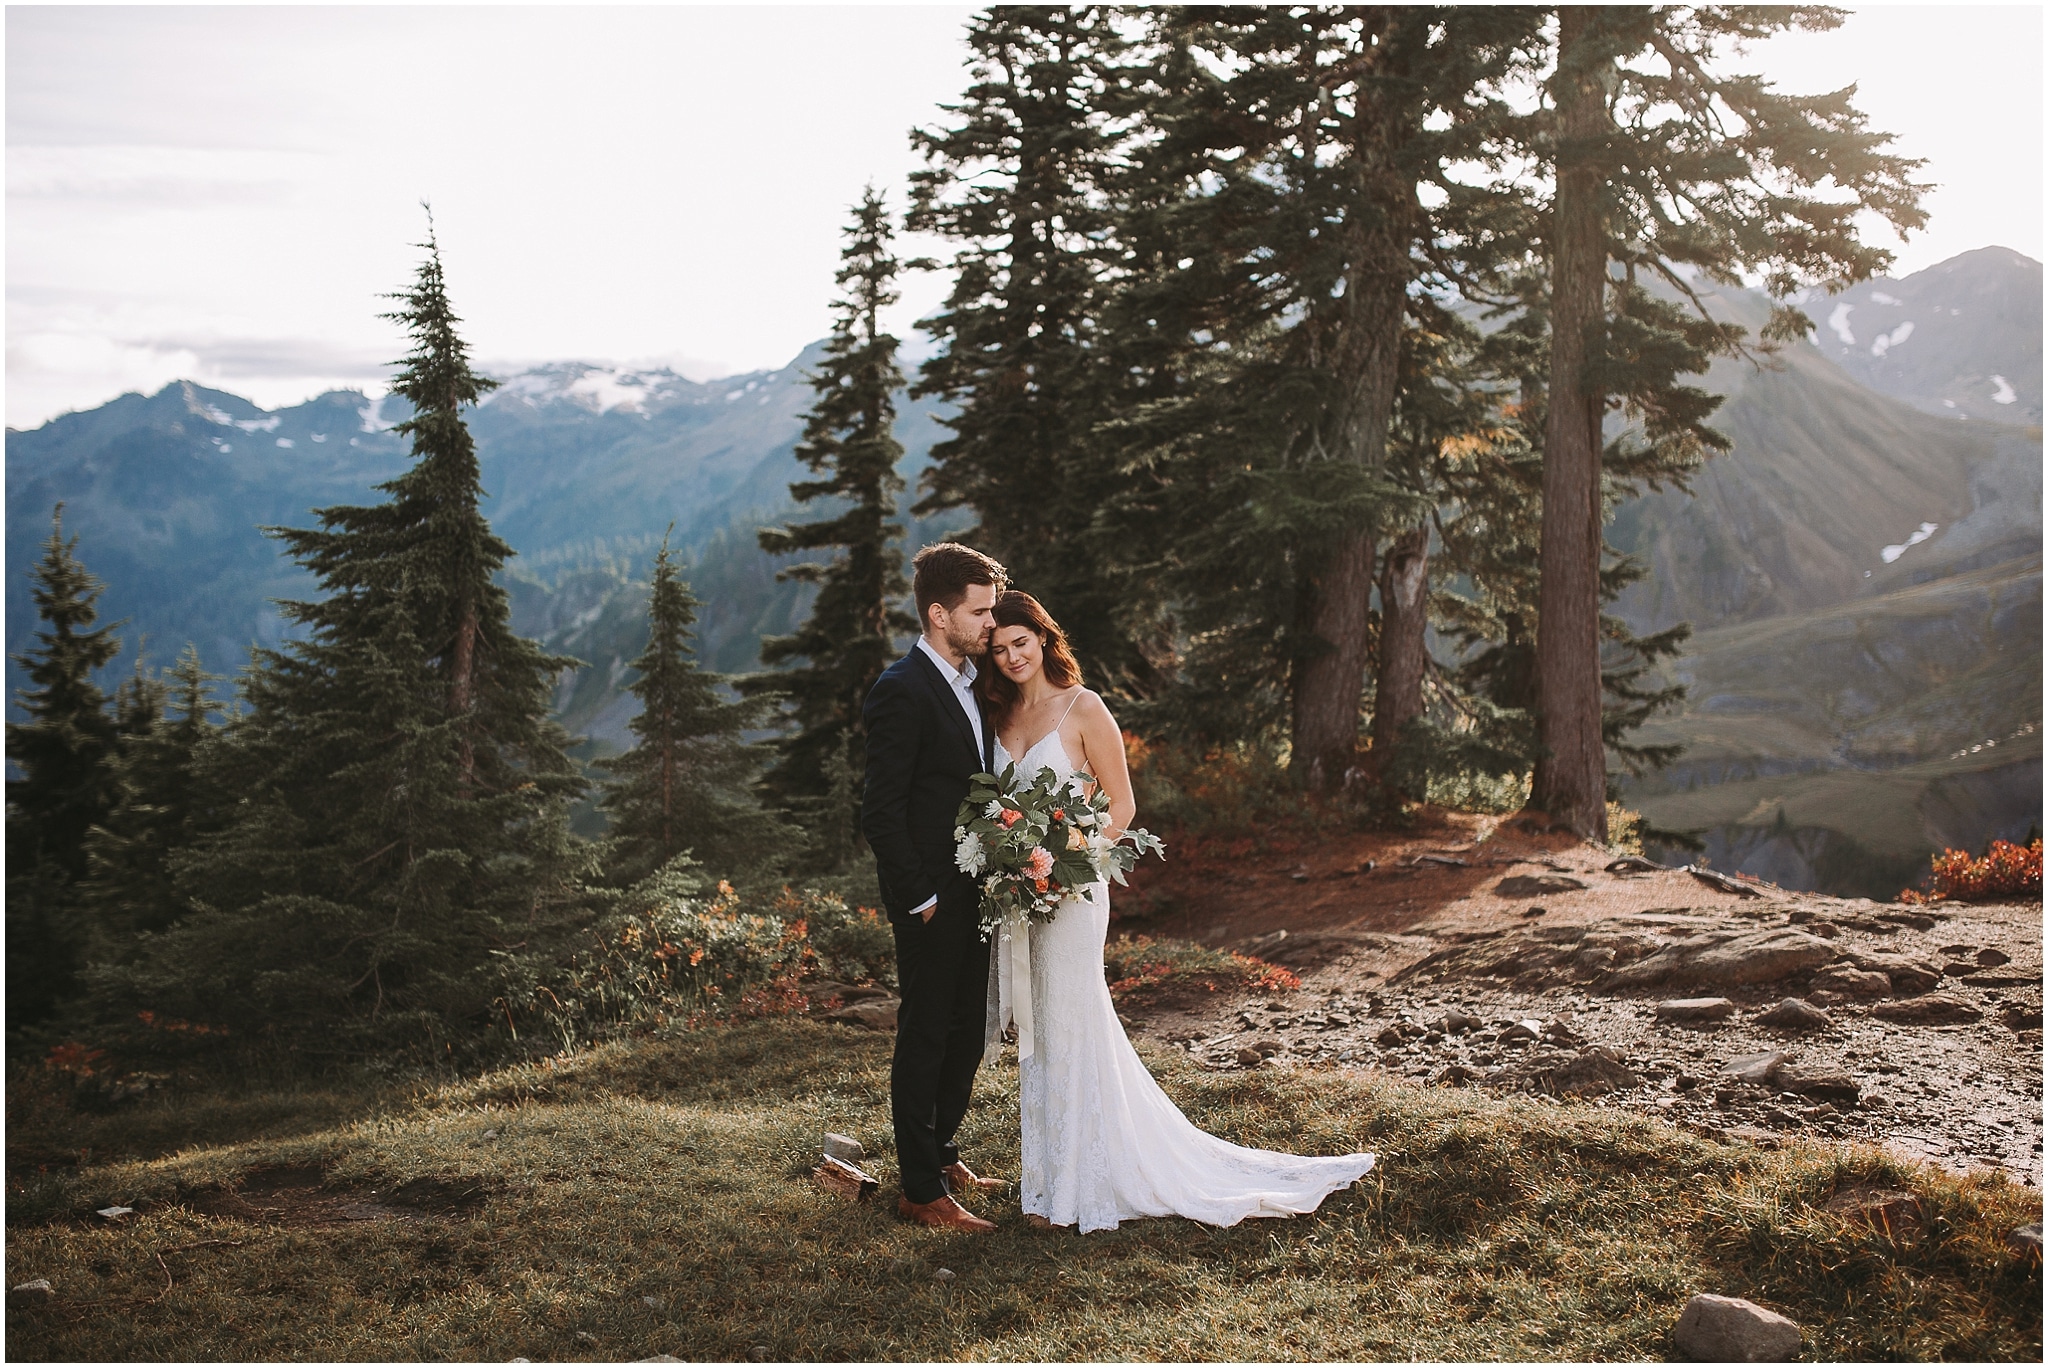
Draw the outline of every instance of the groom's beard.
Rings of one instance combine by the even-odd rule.
[[[963,638],[947,632],[947,643],[966,658],[975,661],[977,669],[985,668],[988,638],[986,633],[976,633]]]

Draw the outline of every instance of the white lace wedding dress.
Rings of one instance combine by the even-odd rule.
[[[1248,1217],[1285,1216],[1313,1211],[1326,1196],[1355,1182],[1376,1163],[1369,1153],[1305,1157],[1241,1147],[1205,1133],[1185,1118],[1146,1069],[1118,1021],[1102,968],[1109,909],[1107,885],[1099,882],[1062,905],[1051,922],[1028,924],[1027,956],[998,936],[992,957],[991,1025],[1000,1031],[1014,1013],[1019,1027],[1023,1211],[1084,1232],[1114,1228],[1124,1219],[1177,1215],[1215,1226],[1231,1226]],[[1049,766],[1064,777],[1073,771],[1056,729],[1016,760],[1020,782]],[[1029,1004],[1023,997],[1019,960],[1028,958]],[[996,747],[996,772],[1013,762],[999,741]]]

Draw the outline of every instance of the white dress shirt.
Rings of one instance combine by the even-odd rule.
[[[933,662],[949,685],[972,728],[978,759],[985,751],[981,713],[971,687],[979,674],[973,658],[966,658],[958,670],[920,634],[916,644]],[[937,904],[935,895],[911,910],[913,915],[920,915]]]

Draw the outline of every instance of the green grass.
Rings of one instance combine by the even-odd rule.
[[[1315,1071],[1204,1073],[1169,1053],[1149,1061],[1195,1122],[1236,1141],[1309,1152],[1378,1151],[1380,1167],[1313,1217],[1213,1230],[1182,1221],[1143,1221],[1089,1237],[1027,1228],[1012,1197],[976,1203],[1002,1224],[994,1236],[956,1236],[901,1224],[892,1216],[886,1037],[787,1017],[602,1048],[422,1091],[368,1088],[345,1121],[327,1092],[287,1095],[318,1121],[302,1127],[248,1099],[171,1098],[107,1116],[72,1117],[17,1085],[8,1115],[48,1149],[69,1124],[92,1160],[76,1172],[9,1188],[8,1283],[49,1277],[55,1301],[10,1305],[6,1350],[13,1359],[630,1359],[664,1353],[699,1359],[853,1360],[922,1359],[1631,1359],[1664,1357],[1679,1308],[1697,1290],[1749,1296],[1799,1320],[1815,1358],[2040,1358],[2040,1275],[2002,1252],[2005,1231],[2039,1215],[2038,1194],[1997,1180],[1945,1178],[1865,1151],[1727,1146],[1593,1107],[1517,1102]],[[199,1215],[187,1204],[210,1185],[273,1165],[322,1165],[329,1186],[384,1193],[408,1179],[460,1180],[489,1194],[472,1215],[304,1228]],[[1018,1162],[1014,1068],[985,1069],[962,1147],[979,1169],[1014,1178]],[[1927,1235],[1905,1246],[1819,1209],[1845,1184],[1911,1185],[1932,1217]],[[884,1180],[883,1200],[859,1205],[817,1191],[806,1177],[825,1128],[861,1137]],[[118,1227],[83,1213],[110,1202],[145,1207]]]

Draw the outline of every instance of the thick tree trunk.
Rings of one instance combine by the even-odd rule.
[[[1375,538],[1368,528],[1345,532],[1313,583],[1308,626],[1327,649],[1304,661],[1296,677],[1292,771],[1313,792],[1341,786],[1356,763],[1359,713],[1369,659],[1369,614],[1375,564]],[[1384,220],[1370,236],[1361,232],[1353,259],[1361,264],[1349,279],[1327,355],[1343,386],[1344,406],[1332,425],[1337,457],[1372,469],[1384,465],[1387,434],[1399,382],[1399,347],[1409,273],[1402,237]]]
[[[1329,649],[1304,661],[1296,676],[1291,769],[1301,783],[1314,792],[1341,786],[1355,761],[1360,702],[1368,656],[1369,609],[1375,553],[1374,538],[1368,530],[1347,534],[1317,580],[1309,618],[1310,629]]]
[[[1428,614],[1428,529],[1420,526],[1403,534],[1388,547],[1380,581],[1381,617],[1373,732],[1376,768],[1383,769],[1393,753],[1404,725],[1422,712],[1422,689],[1426,658],[1425,636]]]
[[[1607,262],[1600,203],[1602,184],[1592,155],[1610,120],[1598,66],[1586,59],[1599,17],[1586,7],[1560,9],[1560,67],[1570,76],[1558,95],[1561,135],[1552,234],[1550,399],[1545,437],[1537,651],[1537,702],[1542,753],[1537,762],[1531,803],[1587,839],[1605,840],[1605,763],[1598,630],[1601,535],[1601,428],[1606,396],[1589,391],[1587,338],[1603,317]]]

